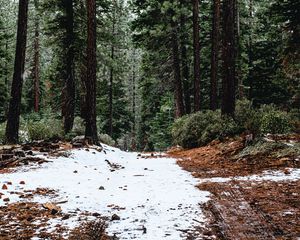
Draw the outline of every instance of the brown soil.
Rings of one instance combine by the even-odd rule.
[[[255,154],[244,155],[239,158],[239,154],[245,147],[243,138],[239,138],[235,139],[232,139],[225,142],[214,141],[207,146],[188,150],[184,150],[176,148],[171,149],[168,153],[168,155],[179,159],[178,164],[184,169],[193,173],[194,176],[200,178],[244,176],[261,173],[266,170],[282,170],[288,168],[300,168],[299,156],[292,154],[287,154],[280,157],[274,157],[276,151],[282,150],[282,146],[278,146],[278,149],[274,149],[270,152],[258,152]],[[282,141],[290,141],[288,138]],[[296,138],[293,134],[292,139]]]
[[[233,181],[220,183],[214,182],[204,182],[197,187],[202,190],[211,192],[211,200],[203,206],[206,214],[210,220],[209,225],[217,239],[265,240],[274,239],[300,239],[300,181],[284,181],[280,182],[270,181]],[[279,143],[286,143],[291,142],[299,144],[299,134],[287,137],[279,137],[275,140],[273,136],[267,140],[266,149],[271,143],[274,147],[269,151],[257,151],[253,153],[246,154],[242,154],[245,150],[243,138],[233,139],[223,142],[214,141],[207,146],[190,150],[172,149],[168,152],[170,156],[179,158],[178,164],[198,178],[245,176],[256,174],[260,174],[265,170],[283,170],[286,174],[290,174],[287,168],[300,168],[299,157],[298,152],[292,147],[286,151]]]
[[[61,233],[62,233],[66,230],[61,226],[57,225],[55,231],[49,232],[47,227],[49,219],[61,219],[63,216],[59,213],[54,215],[49,211],[47,209],[43,208],[41,204],[33,203],[27,202],[29,203],[21,203],[9,204],[8,206],[0,208],[0,227],[1,225],[0,238],[1,240],[24,239],[30,239],[34,236],[39,237],[43,239],[47,239],[51,236],[51,239],[61,239],[62,237]]]
[[[270,239],[297,239],[300,235],[300,187],[300,181],[290,182],[262,182],[258,183],[233,181],[229,183],[208,183],[198,186],[202,190],[206,190],[212,193],[212,198],[204,207],[211,220],[211,224],[218,239],[255,239],[259,240]]]

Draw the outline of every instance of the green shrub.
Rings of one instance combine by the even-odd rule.
[[[100,142],[101,142],[107,145],[111,146],[115,146],[116,144],[116,142],[107,134],[99,134],[99,138]]]
[[[55,138],[62,138],[63,134],[62,126],[61,125],[61,121],[56,119],[44,119],[44,118],[39,121],[35,121],[29,120],[27,123],[27,129],[29,140],[33,141],[34,140],[47,140]]]
[[[263,105],[258,109],[254,109],[250,101],[247,100],[237,101],[235,119],[242,131],[249,131],[255,135],[259,135],[268,133],[275,134],[282,134],[290,132],[293,124],[290,116],[287,112],[279,110],[276,106],[272,104],[268,105]]]
[[[236,106],[235,117],[236,123],[237,123],[239,127],[241,132],[246,131],[253,133],[255,135],[259,134],[260,130],[260,115],[257,110],[253,109],[252,102],[246,99],[242,99],[244,100],[238,100]]]
[[[290,118],[287,112],[282,112],[284,111],[276,110],[273,106],[273,109],[271,106],[263,107],[260,110],[261,114],[261,118],[260,131],[263,135],[268,133],[273,134],[284,134],[289,133],[292,129],[291,119]]]
[[[80,117],[75,117],[72,131],[76,136],[83,135],[85,134],[85,124],[84,120]]]
[[[293,128],[294,131],[295,129],[295,132],[300,133],[300,109],[292,109],[289,113],[290,119],[291,117],[291,121]]]
[[[0,144],[4,144],[5,140],[5,135],[6,123],[1,123],[0,126]]]
[[[204,111],[200,112],[186,116],[175,121],[172,130],[172,134],[174,143],[179,145],[185,148],[191,148],[204,145],[215,139],[219,139],[236,134],[239,130],[238,126],[232,118],[228,117],[222,117],[220,111]]]

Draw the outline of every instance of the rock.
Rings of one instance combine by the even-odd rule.
[[[3,201],[5,202],[9,202],[11,200],[8,198],[4,198]]]
[[[92,216],[94,217],[98,217],[102,215],[98,213],[97,213],[93,213]]]
[[[15,156],[12,154],[2,154],[0,158],[2,160],[8,160],[13,158]]]
[[[51,211],[51,215],[56,215],[59,211],[56,209],[52,209]]]
[[[83,135],[79,136],[77,136],[73,138],[71,142],[74,143],[72,142],[83,141],[85,140],[85,136]]]
[[[121,219],[117,214],[113,214],[111,218],[111,221],[119,221]]]
[[[105,189],[102,185],[101,187],[100,185],[99,190],[105,190]]]
[[[12,152],[15,156],[20,157],[25,157],[25,152],[21,149],[16,149],[12,150]]]
[[[18,184],[25,185],[25,181],[20,181],[20,183]]]
[[[76,173],[75,174],[79,172],[76,170],[72,173]]]
[[[54,215],[61,211],[61,207],[58,206],[54,204],[50,203],[46,203],[42,205],[44,208],[50,210],[52,215]]]
[[[71,143],[74,149],[75,148],[82,148],[87,146],[88,144],[88,140],[84,137],[86,136],[76,136],[76,137],[72,139]]]
[[[22,147],[23,152],[24,151],[31,151],[32,150],[32,146],[31,146],[28,144],[24,145]]]
[[[27,151],[26,154],[32,156],[33,156],[33,151],[29,150],[31,151]]]
[[[6,184],[3,184],[2,189],[3,190],[7,190],[8,188]]]
[[[62,220],[66,220],[70,218],[70,215],[69,214],[65,214],[62,218]]]

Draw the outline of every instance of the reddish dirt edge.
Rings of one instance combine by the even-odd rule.
[[[216,239],[262,240],[277,239],[283,240],[292,239],[296,240],[300,238],[300,181],[278,182],[274,182],[266,181],[262,182],[242,181],[231,181],[226,183],[216,183],[206,182],[199,185],[199,189],[208,191],[212,194],[210,201],[204,204],[203,208],[210,222],[209,226]],[[299,161],[296,162],[288,157],[282,158],[273,158],[269,155],[263,155],[259,154],[241,159],[237,160],[236,156],[244,147],[243,138],[237,138],[222,142],[215,141],[207,146],[190,150],[172,149],[168,152],[169,156],[178,158],[178,164],[184,169],[191,172],[195,177],[202,178],[220,177],[243,176],[262,173],[265,170],[282,170],[289,174],[287,167],[291,167],[300,168]],[[299,134],[295,139],[299,140]]]

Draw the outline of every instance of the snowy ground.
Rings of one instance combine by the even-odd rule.
[[[295,181],[300,180],[300,169],[286,168],[286,171],[276,171],[272,170],[265,171],[260,175],[253,175],[241,177],[240,176],[236,177],[232,177],[224,178],[220,177],[208,178],[204,178],[200,179],[200,183],[207,182],[214,182],[225,183],[231,181],[251,181],[255,182],[270,181],[278,182],[287,181]]]
[[[32,200],[42,203],[68,201],[60,205],[63,212],[73,213],[79,210],[99,214],[110,217],[115,214],[121,217],[120,221],[111,221],[108,230],[109,234],[115,234],[122,239],[184,239],[187,230],[193,231],[194,226],[205,225],[205,219],[199,205],[208,200],[209,192],[199,191],[195,186],[199,182],[188,173],[182,170],[173,159],[161,157],[157,158],[142,158],[136,153],[128,153],[104,145],[105,151],[99,152],[93,149],[85,150],[73,150],[70,157],[62,157],[50,159],[52,162],[37,167],[32,165],[18,168],[16,172],[0,175],[0,188],[4,183],[8,186],[8,190],[0,190],[6,196],[1,198],[9,197],[10,203],[20,201],[19,194],[13,193],[40,188],[48,188],[57,190],[60,196],[53,198],[37,196]],[[78,225],[78,217],[73,217],[60,223],[72,228]],[[7,204],[0,200],[0,206]],[[57,219],[50,226],[55,226]],[[19,183],[25,181],[25,186]]]
[[[95,148],[76,150],[70,151],[70,156],[54,158],[37,155],[51,161],[40,165],[30,165],[17,168],[11,173],[0,174],[0,188],[4,185],[9,189],[0,189],[0,207],[12,203],[23,201],[28,201],[42,203],[54,203],[60,206],[63,213],[70,214],[70,218],[62,221],[60,217],[48,221],[48,232],[56,231],[57,224],[73,229],[84,221],[87,215],[90,221],[99,215],[108,217],[110,219],[112,215],[116,214],[122,219],[109,222],[108,233],[117,236],[121,239],[139,239],[146,240],[169,239],[174,240],[185,239],[188,234],[193,232],[193,239],[203,239],[202,232],[196,231],[207,227],[208,220],[203,215],[200,204],[208,201],[210,196],[208,192],[200,190],[194,186],[204,182],[227,182],[234,180],[247,182],[280,181],[296,181],[300,179],[300,169],[288,169],[284,172],[280,171],[267,171],[260,175],[254,175],[246,177],[216,178],[194,179],[191,174],[183,170],[176,164],[176,160],[161,155],[151,158],[149,154],[128,153],[105,145],[104,150],[100,152]],[[54,189],[57,194],[39,195],[34,195],[33,199],[22,199],[20,195],[32,192],[38,188]],[[9,198],[10,202],[4,202],[4,198]],[[35,235],[39,234],[38,227]],[[9,221],[9,217],[5,221]]]

